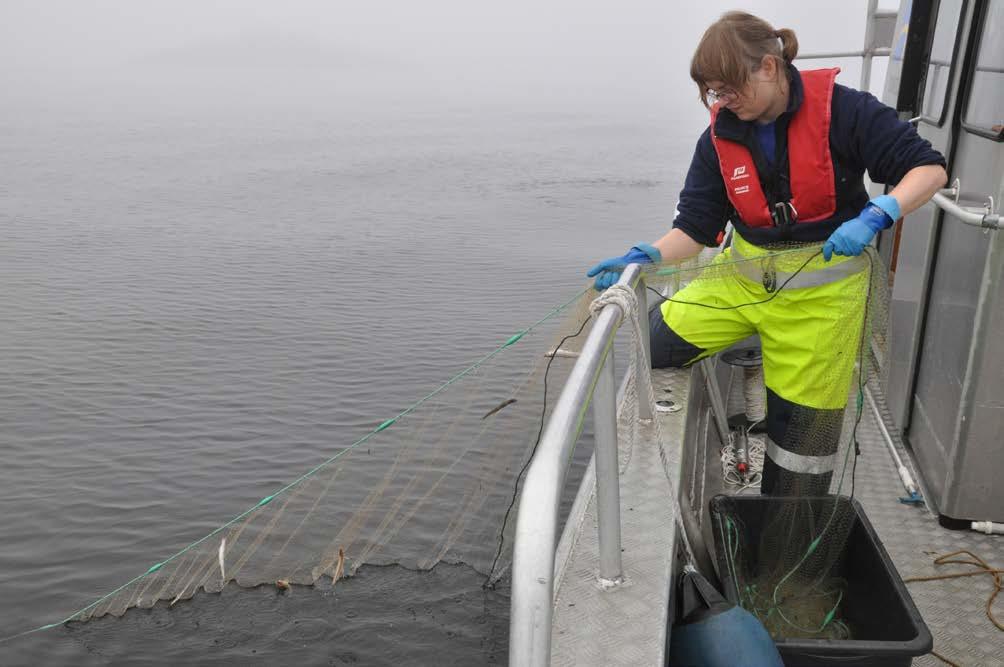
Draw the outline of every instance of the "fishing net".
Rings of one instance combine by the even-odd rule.
[[[764,352],[763,368],[743,368],[744,417],[731,435],[743,438],[747,462],[758,458],[769,500],[753,505],[722,496],[713,503],[723,583],[734,600],[757,617],[774,638],[853,639],[852,589],[844,562],[848,538],[856,525],[853,505],[858,425],[862,417],[864,384],[883,354],[887,319],[887,278],[880,260],[870,250],[857,259],[831,265],[818,255],[818,248],[787,247],[739,260],[737,252],[721,255],[708,266],[670,268],[648,277],[650,284],[672,303],[661,312],[673,329],[698,349],[684,349],[702,356],[758,333]],[[738,490],[760,484],[760,478],[746,474],[736,479]]]
[[[122,614],[131,608],[178,604],[201,591],[219,592],[231,581],[243,587],[330,584],[354,574],[363,564],[399,564],[410,569],[427,570],[442,562],[468,564],[492,582],[507,573],[510,564],[517,484],[539,438],[541,428],[590,330],[589,304],[596,294],[590,288],[517,334],[397,415],[377,424],[363,438],[336,448],[328,458],[191,545],[164,545],[164,559],[59,623]],[[732,559],[746,604],[769,626],[782,614],[800,628],[822,627],[825,635],[840,624],[829,610],[838,606],[841,584],[830,574],[849,526],[826,506],[793,501],[772,518],[759,543],[745,538],[744,527],[735,519]],[[702,302],[690,307],[741,313],[755,331],[770,308],[797,318],[800,309],[797,283],[786,280],[822,268],[819,246],[779,248],[753,259],[726,254],[646,270],[651,305],[657,292],[679,302]],[[791,439],[817,443],[822,453],[843,437],[840,472],[833,476],[835,492],[846,491],[849,480],[847,446],[861,412],[857,389],[869,365],[859,343],[878,322],[885,282],[876,259],[870,259],[867,271],[847,283],[846,303],[859,307],[867,301],[868,317],[845,317],[835,309],[832,325],[846,343],[846,354],[857,355],[847,371],[834,371],[832,382],[845,384],[852,409],[794,413],[789,430]],[[633,383],[628,383],[621,405],[636,408]],[[782,492],[797,497],[807,491],[796,483]],[[777,282],[752,279],[769,273]],[[585,423],[583,442],[589,442],[589,425]]]
[[[729,596],[759,618],[774,638],[853,639],[854,622],[843,613],[851,593],[844,561],[848,538],[857,520],[851,503],[858,450],[857,429],[862,416],[865,382],[875,368],[874,357],[883,355],[884,336],[887,314],[887,279],[880,260],[869,251],[865,270],[841,281],[839,293],[827,295],[828,307],[841,315],[832,318],[831,330],[810,345],[835,345],[828,356],[832,363],[810,371],[812,384],[824,380],[840,396],[824,405],[798,405],[771,392],[791,391],[791,386],[771,386],[770,367],[766,368],[768,426],[760,437],[766,440],[765,482],[772,498],[753,506],[722,496],[713,501],[715,541],[724,570],[721,574]],[[784,426],[771,422],[780,412],[786,417]]]
[[[507,555],[496,563],[501,525],[513,496],[515,480],[536,439],[544,404],[544,372],[550,362],[548,385],[559,390],[571,368],[583,336],[567,341],[559,355],[548,354],[564,336],[587,320],[590,294],[585,291],[474,363],[404,411],[378,424],[365,436],[334,451],[332,456],[265,498],[229,523],[149,568],[147,572],[66,620],[80,620],[123,613],[133,607],[148,608],[159,602],[174,605],[202,591],[219,592],[231,581],[245,588],[266,584],[284,587],[336,581],[353,575],[362,565],[399,565],[412,570],[429,570],[439,562],[464,563],[483,573],[507,568]]]

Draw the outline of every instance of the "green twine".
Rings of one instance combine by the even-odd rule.
[[[521,339],[527,331],[522,331],[517,333],[512,336],[504,343],[502,347],[507,347],[513,344]]]
[[[270,495],[263,498],[250,508],[218,527],[210,533],[185,547],[176,553],[152,566],[148,570],[83,608],[76,611],[60,621],[44,625],[9,636],[0,638],[0,644],[31,634],[61,626],[75,619],[141,579],[158,571],[164,566],[206,541],[270,502],[275,498],[301,483],[342,456],[365,442],[378,433],[385,430],[432,398],[475,370],[507,348],[519,341],[528,333],[560,313],[591,289],[591,286],[582,289],[567,301],[555,307],[534,323],[508,338],[505,342],[458,373],[396,415],[382,422],[371,431],[337,453]]]

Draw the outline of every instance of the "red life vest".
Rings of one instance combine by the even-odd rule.
[[[833,215],[836,209],[835,178],[829,143],[832,95],[835,77],[840,70],[836,68],[800,72],[804,94],[802,103],[791,119],[788,128],[788,153],[791,194],[790,204],[795,222],[811,222],[823,220]],[[720,107],[718,102],[711,110],[711,133],[728,197],[743,222],[750,227],[768,227],[774,224],[769,205],[761,186],[759,176],[752,156],[748,148],[739,143],[715,136],[715,124]]]

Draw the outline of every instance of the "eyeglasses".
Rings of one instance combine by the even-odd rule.
[[[709,106],[711,106],[720,101],[724,106],[738,99],[739,94],[734,88],[726,87],[719,90],[708,89],[706,92],[706,99]]]

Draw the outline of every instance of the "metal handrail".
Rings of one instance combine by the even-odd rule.
[[[868,0],[863,48],[861,50],[849,51],[826,52],[798,55],[795,59],[816,59],[854,57],[859,57],[863,59],[859,86],[860,90],[866,91],[870,89],[872,62],[873,57],[878,56],[889,57],[892,51],[890,46],[877,46],[873,44],[875,28],[879,19],[896,18],[897,12],[889,10],[878,10],[878,0]]]
[[[843,58],[861,57],[870,56],[889,56],[891,52],[891,48],[887,47],[878,47],[871,49],[864,49],[853,51],[840,51],[799,54],[795,60]]]
[[[1004,228],[999,214],[995,213],[991,210],[960,206],[954,198],[958,197],[959,187],[945,188],[932,196],[932,200],[937,206],[950,215],[960,220],[965,224],[990,229],[999,229]]]
[[[581,432],[588,406],[592,403],[594,413],[596,486],[600,584],[605,588],[622,582],[619,487],[613,345],[616,332],[626,315],[617,304],[609,304],[600,311],[550,416],[526,475],[520,497],[513,551],[509,653],[510,664],[525,666],[549,665],[555,578],[555,552],[558,540],[559,508],[571,454]],[[645,288],[640,265],[631,264],[623,272],[619,284],[630,286],[638,297],[638,316],[644,333],[648,328]]]

